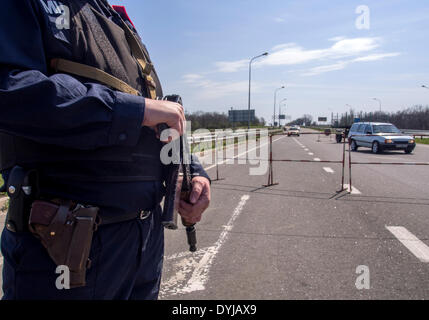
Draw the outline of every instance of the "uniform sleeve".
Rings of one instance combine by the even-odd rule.
[[[32,1],[3,0],[0,12],[0,130],[9,134],[24,137],[43,144],[51,144],[85,150],[114,145],[132,146],[137,144],[144,116],[144,98],[111,90],[105,86],[92,83],[83,83],[75,78],[65,74],[47,76],[46,60],[37,12]]]
[[[200,176],[207,178],[210,182],[211,184],[211,180],[207,173],[204,169],[199,161],[198,157],[196,155],[192,154],[191,157],[191,162],[190,166],[191,174],[193,177]]]

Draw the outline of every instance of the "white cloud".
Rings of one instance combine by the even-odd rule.
[[[204,76],[197,74],[187,74],[182,77],[185,84],[193,88],[197,88],[198,90],[193,89],[195,95],[198,99],[207,100],[211,100],[231,96],[238,94],[240,95],[248,93],[248,80],[238,81],[233,81],[229,80],[223,81],[216,81],[209,79]],[[263,87],[271,87],[278,84],[274,84],[265,82],[264,83],[252,82],[252,92],[256,92],[260,91]]]
[[[388,53],[384,54],[374,54],[362,57],[357,58],[353,61],[356,62],[364,62],[375,61],[390,57],[395,57],[401,55],[401,53]]]
[[[327,72],[340,70],[344,69],[347,65],[358,62],[368,62],[377,61],[386,58],[398,56],[401,54],[399,53],[388,53],[384,54],[373,54],[357,58],[352,60],[346,61],[341,61],[337,63],[329,65],[315,67],[302,74],[304,76],[311,76],[316,75]]]
[[[349,38],[341,37],[337,37],[329,39],[335,43],[330,47],[319,49],[306,49],[294,43],[279,44],[272,48],[270,54],[266,57],[255,62],[256,66],[286,66],[302,64],[321,61],[334,60],[332,65],[339,65],[342,61],[334,61],[340,59],[356,57],[356,59],[363,59],[358,61],[370,61],[364,59],[372,59],[377,60],[394,56],[393,53],[373,55],[368,55],[368,53],[380,47],[381,43],[381,39],[376,37]],[[248,59],[245,60],[229,61],[222,61],[215,64],[218,72],[236,72],[247,68],[249,61]],[[365,58],[358,56],[366,54]]]
[[[323,73],[333,71],[341,70],[345,68],[350,62],[340,62],[333,64],[329,65],[316,67],[311,69],[307,72],[301,75],[308,76],[317,75]]]
[[[334,56],[342,55],[347,56],[356,55],[361,53],[370,51],[380,46],[380,38],[356,38],[352,39],[343,39],[338,41],[327,51]]]
[[[336,42],[346,39],[346,37],[342,36],[339,36],[331,38],[330,37],[329,41],[333,41]]]
[[[197,74],[187,74],[183,76],[183,78],[184,82],[189,83],[194,83],[204,78],[201,75]]]
[[[249,63],[249,60],[238,60],[240,61],[224,62],[217,62],[216,65],[218,69],[218,71],[223,72],[236,72],[240,70],[245,68]]]

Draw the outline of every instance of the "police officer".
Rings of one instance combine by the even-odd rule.
[[[154,129],[159,124],[163,123],[183,134],[184,109],[177,103],[159,100],[163,95],[161,86],[148,54],[124,8],[111,6],[106,0],[2,0],[0,14],[0,170],[7,184],[12,169],[17,166],[29,169],[36,169],[39,175],[38,191],[43,199],[66,199],[74,202],[98,207],[102,223],[94,234],[89,257],[92,263],[86,273],[86,286],[67,290],[59,290],[56,285],[57,276],[55,265],[38,239],[26,230],[4,229],[1,240],[1,250],[4,257],[3,272],[3,299],[157,299],[160,284],[164,244],[160,205],[164,192],[164,173],[160,158],[160,151],[163,145]],[[210,201],[210,183],[207,175],[194,156],[191,165],[193,186],[190,203],[180,202],[180,213],[190,222],[198,222]]]

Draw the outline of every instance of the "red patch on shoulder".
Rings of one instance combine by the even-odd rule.
[[[123,19],[130,22],[133,26],[135,29],[135,26],[132,21],[128,15],[128,14],[125,7],[123,6],[112,5],[113,9],[121,15],[122,19]]]

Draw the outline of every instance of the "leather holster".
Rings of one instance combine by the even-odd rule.
[[[46,249],[49,255],[57,266],[68,266],[70,273],[70,288],[82,287],[86,285],[86,270],[91,267],[89,257],[93,235],[98,225],[97,214],[99,209],[96,207],[87,207],[79,205],[73,206],[70,201],[61,201],[59,205],[51,202],[37,200],[33,202],[30,214],[29,227],[30,232],[38,238]]]

